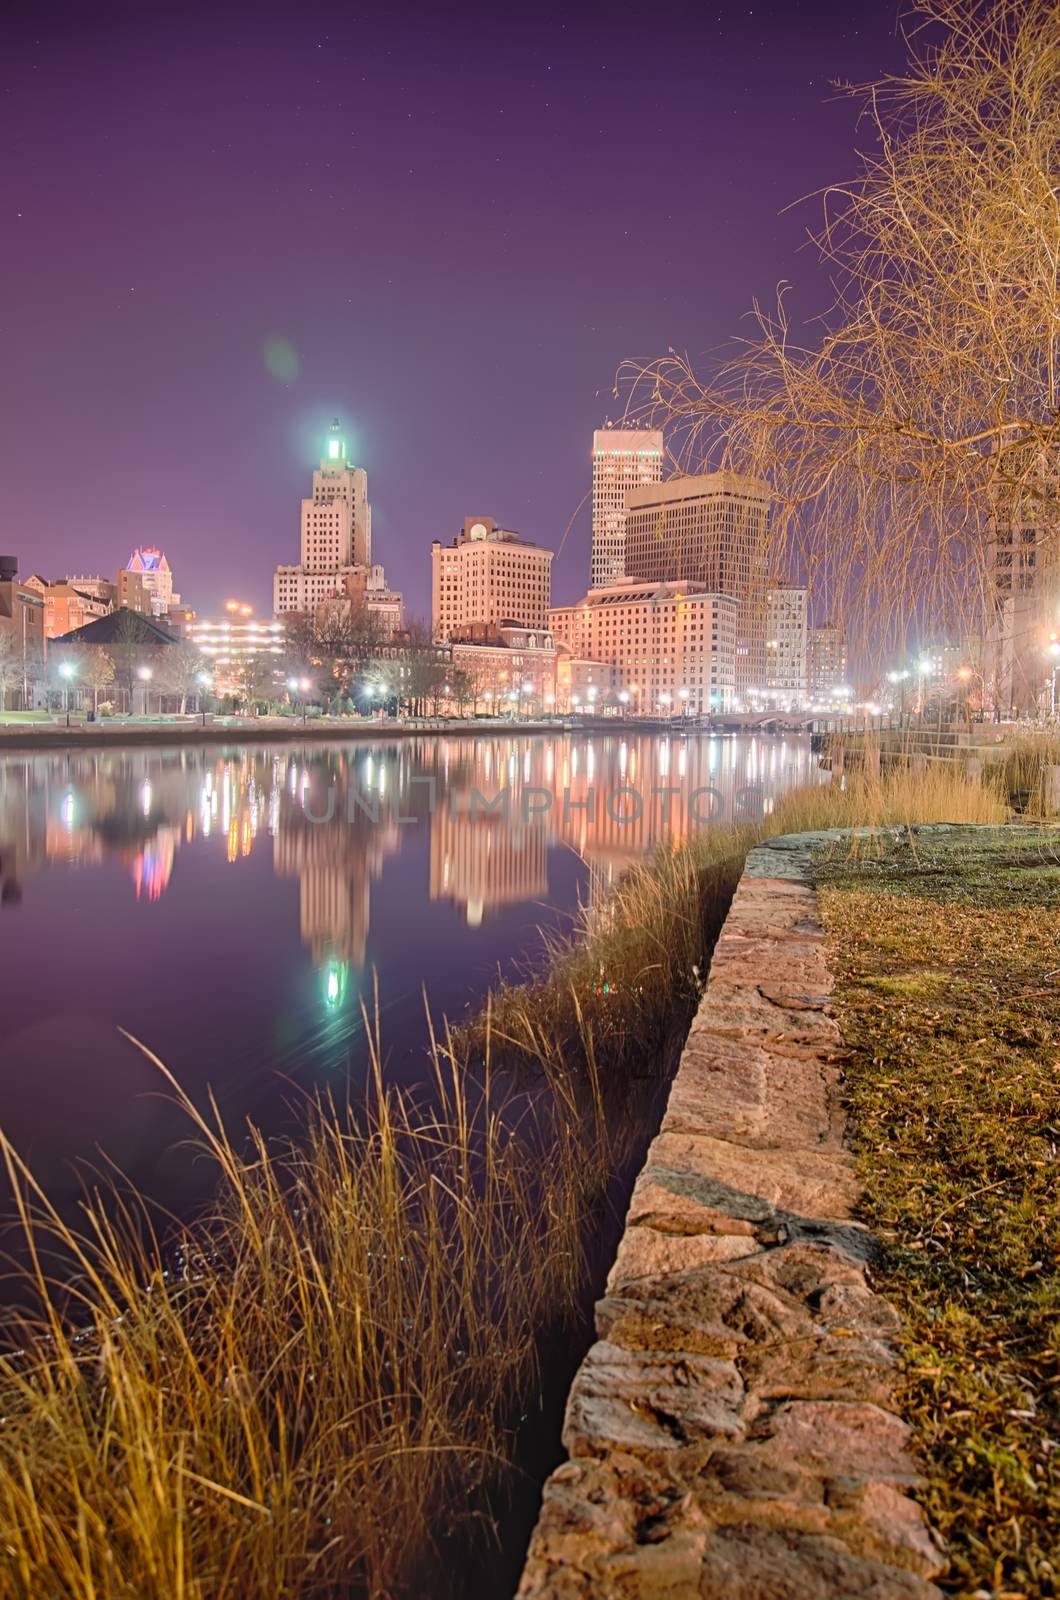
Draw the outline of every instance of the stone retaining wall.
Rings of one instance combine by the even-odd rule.
[[[633,1192],[624,1236],[596,1316],[598,1338],[578,1371],[568,1401],[563,1441],[570,1457],[549,1478],[518,1594],[520,1600],[808,1600],[812,1597],[923,1600],[941,1593],[930,1580],[942,1567],[939,1549],[908,1492],[916,1480],[908,1428],[893,1410],[895,1313],[865,1283],[871,1238],[852,1217],[859,1190],[844,1135],[839,1031],[827,1012],[831,982],[810,870],[811,850],[832,834],[779,839],[752,851],[714,955],[709,982],[679,1065],[664,1118]]]

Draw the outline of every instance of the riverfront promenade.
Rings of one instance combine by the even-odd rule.
[[[896,1314],[865,1280],[873,1240],[854,1215],[860,1189],[844,1139],[840,1033],[827,1008],[833,986],[810,868],[811,850],[840,835],[836,832],[776,839],[752,851],[713,956],[710,978],[677,1071],[664,1119],[633,1192],[622,1242],[596,1313],[597,1339],[573,1380],[563,1436],[569,1458],[548,1480],[517,1600],[642,1600],[648,1597],[795,1600],[938,1600],[942,1552],[909,1492],[917,1481],[908,1425],[894,1412]]]

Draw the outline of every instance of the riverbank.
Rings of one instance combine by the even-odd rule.
[[[96,1205],[77,1239],[45,1213],[42,1233],[81,1261],[76,1322],[60,1286],[30,1285],[49,1308],[45,1322],[23,1330],[21,1359],[0,1363],[0,1487],[1,1563],[15,1594],[63,1593],[76,1600],[164,1596],[195,1586],[219,1600],[254,1600],[318,1592],[329,1583],[374,1593],[445,1594],[451,1536],[473,1517],[488,1544],[491,1515],[502,1537],[515,1429],[549,1382],[539,1369],[543,1335],[588,1343],[573,1306],[597,1288],[584,1239],[623,1159],[622,1130],[646,1142],[654,1128],[629,1122],[630,1082],[666,1072],[658,1041],[679,1042],[698,1001],[715,931],[746,850],[771,831],[926,817],[1000,820],[997,797],[949,775],[808,791],[784,799],[756,828],[708,829],[623,878],[616,896],[593,909],[527,986],[499,985],[479,1026],[439,1036],[435,1064],[441,1112],[384,1086],[378,1074],[369,1106],[313,1113],[300,1144],[236,1146],[211,1123],[197,1125],[219,1172],[216,1206],[174,1240],[157,1238],[135,1199],[117,1233]],[[534,1102],[543,1137],[516,1139],[499,1102],[482,1097],[499,1061],[517,1086],[521,1128]]]
[[[859,837],[834,831],[772,841],[750,852],[656,1138],[634,1189],[622,1242],[596,1315],[598,1337],[571,1387],[563,1436],[569,1459],[549,1479],[519,1593],[521,1600],[642,1600],[655,1592],[843,1600],[855,1593],[926,1600],[946,1592],[992,1600],[1023,1600],[1060,1593],[1060,1343],[1060,1206],[1055,1177],[1060,1128],[1055,1045],[1060,1032],[1056,939],[1060,902],[1060,831],[1008,826],[892,828]]]

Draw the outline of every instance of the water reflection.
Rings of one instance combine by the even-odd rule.
[[[87,752],[0,760],[0,895],[7,907],[20,903],[26,883],[45,866],[84,866],[114,859],[126,868],[135,898],[160,902],[172,880],[183,846],[220,840],[228,865],[248,857],[262,835],[271,841],[274,872],[298,879],[300,935],[321,970],[338,961],[360,969],[366,958],[372,892],[387,862],[423,826],[429,830],[429,897],[459,904],[469,924],[478,925],[497,907],[547,896],[549,851],[561,845],[576,851],[599,890],[664,841],[681,842],[704,823],[769,813],[779,793],[818,776],[806,743],[798,739],[618,735],[577,737],[447,737],[352,746],[269,749]]]
[[[435,1009],[455,1016],[481,996],[499,969],[512,971],[540,950],[540,932],[563,928],[581,900],[605,894],[625,868],[664,841],[684,839],[706,819],[770,809],[780,792],[818,776],[806,742],[798,739],[659,737],[618,730],[605,736],[455,736],[365,744],[73,752],[0,759],[0,943],[5,1001],[0,1013],[0,1123],[53,1183],[70,1158],[102,1149],[173,1202],[171,1144],[186,1131],[158,1096],[158,1079],[116,1031],[121,1026],[156,1050],[200,1104],[210,1087],[230,1118],[251,1114],[267,1128],[283,1123],[293,1093],[363,1067],[362,1000],[372,1001],[375,973],[391,1073],[418,1082],[423,1071],[424,987]]]

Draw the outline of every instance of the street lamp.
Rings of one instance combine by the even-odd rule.
[[[904,725],[905,709],[905,697],[906,693],[905,686],[910,676],[909,670],[888,672],[887,679],[890,684],[900,686],[900,720]]]
[[[205,702],[205,690],[211,685],[212,679],[210,673],[203,671],[197,675],[197,680],[200,686],[202,692],[200,695],[200,708],[202,724],[205,728],[206,711]]]
[[[618,698],[622,706],[622,714],[624,719],[628,714],[628,709],[630,698],[630,692],[624,689],[619,692]]]
[[[76,674],[76,669],[73,663],[69,661],[63,661],[59,667],[59,673],[64,682],[64,696],[66,719],[66,726],[70,727],[70,683]]]
[[[688,709],[689,689],[686,687],[681,687],[678,692],[680,700],[682,701],[682,713],[687,715]]]
[[[146,718],[148,714],[148,685],[153,675],[151,667],[141,666],[137,672],[137,676],[143,684],[143,714]]]
[[[1057,707],[1057,673],[1060,669],[1060,641],[1054,639],[1047,648],[1047,654],[1052,658],[1051,675],[1051,689],[1050,718],[1055,720]]]

